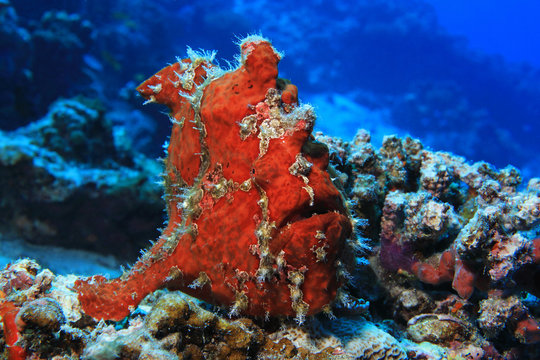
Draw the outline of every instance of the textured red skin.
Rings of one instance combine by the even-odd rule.
[[[3,325],[4,339],[8,348],[8,360],[21,360],[26,359],[26,350],[20,346],[14,345],[19,338],[19,334],[15,319],[18,312],[19,312],[19,308],[12,303],[7,301],[0,300],[0,315],[2,318]]]
[[[298,89],[295,85],[291,84],[287,84],[281,95],[281,99],[283,103],[291,105],[297,103],[298,101]]]
[[[183,200],[168,196],[169,225],[149,252],[152,258],[143,258],[122,279],[107,280],[99,275],[75,283],[84,312],[96,318],[120,320],[149,293],[159,288],[179,289],[191,295],[218,305],[233,306],[240,293],[248,302],[240,308],[242,314],[259,315],[299,315],[292,305],[290,273],[301,272],[305,276],[300,288],[309,307],[305,315],[317,313],[334,299],[340,283],[337,276],[337,263],[352,229],[341,195],[333,184],[327,171],[328,153],[311,155],[302,151],[304,144],[310,139],[313,123],[301,119],[281,137],[270,140],[265,154],[261,156],[257,133],[241,139],[238,124],[246,115],[258,114],[258,126],[268,115],[268,107],[264,101],[268,90],[276,87],[278,55],[267,41],[245,41],[241,46],[243,63],[241,67],[214,80],[204,87],[200,104],[200,118],[207,136],[201,137],[199,129],[194,129],[195,111],[188,101],[177,93],[195,95],[195,87],[189,91],[173,86],[181,70],[178,63],[165,68],[139,86],[142,96],[168,106],[175,120],[184,119],[184,126],[173,125],[166,166],[170,194],[180,194],[169,185],[182,180],[192,187],[203,163],[199,154],[207,149],[208,166],[198,187],[203,192],[198,204],[200,216],[187,216],[186,225],[197,224],[197,232],[179,235],[178,243],[173,249],[165,250],[167,238],[177,230],[182,219],[182,208],[176,205]],[[285,264],[278,267],[277,260],[269,266],[275,271],[265,282],[257,278],[261,250],[255,233],[265,215],[259,202],[264,191],[268,200],[266,218],[269,223],[274,223],[268,248],[275,260],[280,254]],[[307,177],[315,199],[310,198],[303,178],[291,174],[289,168],[295,161],[297,153],[313,164]],[[232,180],[236,185],[231,187],[223,197],[215,198],[210,194],[221,179]],[[203,271],[211,281],[198,288],[189,287]],[[202,65],[195,69],[194,83],[201,85],[207,72]],[[285,97],[287,102],[296,102],[296,87],[288,87]],[[322,262],[312,250],[323,246],[327,257]],[[248,190],[240,190],[237,185],[251,179],[252,187]],[[315,238],[320,231],[324,233],[325,239]],[[160,91],[154,91],[156,85],[162,86]]]
[[[515,332],[516,337],[526,344],[535,344],[540,342],[540,325],[533,317],[528,317],[524,319],[517,322]]]

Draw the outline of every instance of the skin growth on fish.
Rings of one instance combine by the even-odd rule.
[[[97,276],[77,281],[76,287],[81,305],[86,313],[96,318],[119,320],[128,315],[146,295],[159,288],[178,289],[209,302],[228,307],[231,314],[267,315],[291,315],[302,321],[307,316],[328,308],[343,281],[340,277],[345,262],[341,260],[353,229],[342,196],[328,174],[328,148],[315,141],[311,134],[315,119],[311,106],[298,104],[298,89],[293,85],[279,78],[277,66],[281,56],[266,39],[252,35],[240,43],[241,55],[237,69],[226,71],[211,63],[215,54],[188,51],[189,58],[181,60],[161,70],[140,85],[137,90],[149,102],[166,105],[170,110],[172,130],[162,175],[169,222],[157,241],[122,278],[110,280]]]

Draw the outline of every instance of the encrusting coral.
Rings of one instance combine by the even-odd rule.
[[[325,146],[314,141],[311,135],[315,117],[311,107],[298,104],[296,87],[277,77],[280,55],[267,40],[253,35],[241,41],[241,63],[236,70],[225,72],[211,63],[213,55],[190,52],[191,57],[164,68],[139,86],[138,90],[147,100],[168,106],[173,127],[163,176],[169,221],[159,239],[128,272],[119,279],[109,281],[99,276],[76,282],[80,302],[85,312],[93,317],[118,320],[126,316],[146,295],[159,288],[178,289],[209,302],[230,307],[231,314],[272,315],[295,315],[300,322],[306,316],[328,308],[343,281],[338,275],[346,272],[345,247],[352,228],[342,196],[328,175],[328,152]]]
[[[370,263],[381,285],[391,296],[383,301],[391,302],[396,320],[408,322],[410,334],[415,334],[417,341],[425,340],[421,332],[428,328],[427,334],[445,334],[437,339],[454,339],[483,348],[488,346],[480,334],[489,339],[506,339],[502,348],[518,344],[530,345],[540,343],[540,328],[537,308],[526,306],[523,300],[525,294],[536,299],[539,295],[540,262],[539,257],[540,193],[537,179],[531,179],[526,187],[520,188],[521,176],[512,166],[499,170],[483,162],[471,164],[464,159],[449,153],[424,150],[417,140],[392,136],[386,137],[380,150],[376,151],[370,143],[368,134],[361,130],[350,144],[321,135],[317,138],[329,145],[332,163],[346,174],[347,197],[353,200],[350,210],[354,215],[371,219],[365,226],[365,232],[377,245]],[[357,272],[355,293],[364,296],[358,289],[366,286],[357,279],[365,280],[367,275]],[[462,336],[464,328],[474,329],[474,340]],[[377,290],[367,294],[373,301],[377,301]]]

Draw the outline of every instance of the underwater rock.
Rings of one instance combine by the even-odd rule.
[[[23,260],[7,266],[0,277],[0,289],[5,296],[15,291],[26,290],[31,287],[34,283],[35,278],[40,268],[40,267],[35,261],[28,259],[23,259]]]
[[[423,314],[414,317],[408,321],[407,331],[413,340],[419,343],[426,341],[437,344],[444,344],[448,345],[453,341],[457,341],[461,342],[470,339],[472,330],[467,323],[455,317],[433,314]]]
[[[355,316],[349,318],[337,318],[320,321],[316,318],[310,319],[307,323],[300,327],[293,325],[284,326],[277,332],[272,333],[270,337],[276,341],[283,339],[289,340],[296,346],[307,349],[316,354],[327,354],[328,358],[376,360],[406,359],[410,344],[402,344],[386,331],[361,317]]]
[[[51,271],[47,269],[41,270],[41,266],[33,260],[27,259],[21,259],[6,266],[0,274],[0,292],[1,298],[20,306],[27,301],[32,301],[49,290],[54,279],[54,276]]]
[[[397,297],[394,303],[395,309],[394,308],[395,317],[399,319],[400,318],[406,322],[415,316],[422,314],[431,312],[435,306],[434,301],[424,292],[417,289],[403,289]]]
[[[402,360],[407,359],[407,355],[403,348],[398,343],[395,339],[388,334],[373,325],[362,327],[358,337],[348,342],[344,347],[344,351],[355,359],[384,360]]]
[[[58,337],[56,335],[66,320],[63,310],[63,304],[49,297],[49,292],[54,285],[55,276],[49,269],[38,271],[42,268],[34,261],[27,259],[21,259],[12,264],[8,264],[0,273],[0,283],[2,287],[0,291],[0,315],[3,325],[3,336],[7,346],[6,351],[10,359],[24,359],[28,353],[32,353],[38,348],[56,347],[57,342],[65,340],[62,336]]]
[[[193,352],[196,347],[206,354],[212,354],[217,358],[242,359],[260,351],[267,341],[261,329],[250,320],[245,318],[233,321],[229,321],[219,317],[215,314],[201,308],[177,293],[167,293],[160,297],[153,305],[145,320],[144,326],[154,338],[163,339],[175,333],[179,333],[182,340],[181,344],[182,352]],[[219,341],[211,341],[212,338],[221,340]]]
[[[165,294],[156,302],[148,314],[145,319],[145,324],[149,331],[154,337],[161,338],[160,334],[175,332],[175,326],[178,327],[185,326],[186,321],[188,320],[192,311],[190,308],[188,303],[182,297],[175,294]]]
[[[492,248],[487,257],[488,265],[490,279],[495,282],[504,282],[514,274],[519,269],[534,262],[533,254],[534,250],[534,245],[531,241],[520,234],[516,233],[510,237],[502,237]]]
[[[38,141],[42,140],[37,144],[57,153],[65,160],[93,166],[109,167],[115,163],[128,166],[134,165],[128,154],[122,153],[119,149],[119,144],[115,144],[113,136],[113,128],[104,118],[103,109],[100,109],[98,104],[92,104],[92,100],[79,99],[59,100],[52,104],[46,117],[51,119],[50,123],[43,122],[39,124],[35,123],[28,127],[30,134],[25,133],[24,129],[19,129],[16,133],[32,136],[31,132],[38,131],[40,136]]]
[[[342,347],[345,354],[355,359],[378,360],[403,360],[408,358],[405,348],[395,338],[372,323],[361,319],[339,319],[329,324],[329,331],[336,335],[343,343]]]
[[[502,274],[509,275],[534,262],[533,258],[534,246],[531,239],[516,233],[533,230],[540,220],[540,198],[536,190],[516,191],[521,179],[516,169],[509,167],[498,171],[485,163],[467,164],[464,159],[447,153],[422,150],[419,146],[414,161],[409,153],[392,138],[388,138],[380,152],[386,156],[393,154],[402,161],[402,170],[397,170],[395,160],[390,161],[390,173],[405,173],[408,181],[387,180],[388,160],[376,153],[377,163],[366,172],[378,179],[371,184],[393,184],[407,191],[415,189],[414,193],[401,194],[394,189],[372,185],[372,191],[378,192],[377,198],[385,198],[385,206],[382,211],[380,239],[381,243],[380,253],[383,265],[389,269],[402,269],[420,274],[419,269],[412,269],[413,265],[422,260],[423,271],[421,277],[429,283],[436,284],[442,282],[440,265],[454,267],[444,271],[452,277],[460,271],[477,272],[481,262],[494,277],[503,278]],[[366,203],[358,202],[352,210],[358,214],[378,213],[378,211],[365,211]],[[353,178],[365,175],[363,168],[352,166]],[[353,159],[359,149],[354,145],[349,145],[349,151],[355,151],[353,155],[345,154],[346,158]],[[409,212],[405,206],[410,197],[416,205]],[[423,190],[428,191],[433,197],[420,196]],[[351,195],[357,194],[356,189],[352,187]],[[450,252],[455,252],[456,257],[452,260]],[[423,238],[431,240],[427,242],[417,241]],[[371,190],[363,188],[364,193]],[[425,259],[433,264],[424,263]],[[511,253],[515,256],[506,256]]]
[[[507,298],[491,297],[481,301],[479,311],[480,315],[478,319],[478,324],[484,335],[488,339],[495,339],[504,330],[511,327],[511,322],[515,322],[526,314],[526,309],[517,296],[511,296]]]
[[[30,21],[26,18],[19,19],[14,8],[26,5],[7,3],[0,5],[0,40],[5,51],[0,62],[0,94],[3,100],[0,109],[3,116],[0,120],[0,129],[12,130],[24,125],[45,113],[49,105],[60,97],[66,97],[78,94],[89,94],[96,95],[96,91],[90,88],[90,82],[82,57],[88,52],[93,41],[93,26],[89,21],[82,19],[79,14],[68,14],[64,11],[52,10],[43,12],[40,21]],[[25,6],[32,7],[32,3]]]
[[[91,167],[108,168],[122,166],[133,167],[135,154],[115,137],[115,129],[105,117],[104,110],[99,100],[82,97],[77,97],[72,99],[61,99],[56,101],[50,106],[49,111],[45,117],[27,126],[5,134],[14,137],[20,137],[19,142],[24,145],[24,139],[28,143],[56,153],[65,161]]]
[[[0,58],[0,98],[3,100],[0,103],[0,112],[2,115],[0,119],[0,129],[14,129],[23,122],[27,122],[34,113],[33,98],[31,94],[19,90],[24,88],[28,89],[32,86],[31,59],[32,48],[30,32],[20,25],[20,21],[15,10],[12,6],[9,1],[4,1],[0,6],[0,44],[2,44],[2,55]]]
[[[380,236],[387,240],[392,232],[400,235],[398,241],[400,246],[408,246],[416,250],[422,250],[444,246],[444,242],[457,234],[460,228],[460,218],[454,211],[452,206],[433,197],[428,192],[422,191],[414,193],[402,193],[398,191],[393,191],[386,196],[383,210],[383,214],[393,214],[390,219],[383,216],[381,223],[382,232]],[[394,223],[388,224],[389,221]]]
[[[537,179],[531,179],[527,187],[521,186],[520,172],[510,166],[499,170],[484,162],[470,164],[461,157],[449,153],[426,150],[417,140],[387,137],[380,150],[373,149],[368,134],[360,131],[351,143],[321,135],[317,138],[329,146],[331,153],[340,154],[330,159],[331,163],[338,171],[337,177],[345,179],[343,185],[353,216],[367,218],[369,225],[361,225],[363,234],[369,237],[375,246],[371,252],[370,264],[382,290],[360,281],[372,278],[365,275],[354,275],[355,286],[351,291],[357,297],[371,299],[370,311],[382,312],[398,321],[409,320],[434,312],[439,316],[458,317],[463,325],[476,334],[480,326],[487,338],[493,340],[492,333],[505,333],[506,345],[496,345],[502,353],[509,348],[520,353],[524,351],[520,344],[534,344],[537,340],[538,312],[529,304],[518,302],[524,309],[521,317],[506,316],[502,308],[511,304],[501,303],[501,311],[491,310],[488,304],[500,297],[520,298],[523,293],[535,297],[540,293],[538,282],[540,278],[540,244],[538,240],[540,217],[540,198]],[[474,336],[478,339],[474,346],[482,349],[487,341]],[[476,314],[473,309],[481,303],[486,314]],[[452,298],[452,289],[460,296]],[[467,351],[464,346],[454,351]],[[409,296],[418,292],[425,296]],[[434,327],[441,322],[437,317]],[[413,333],[420,323],[412,327]]]
[[[70,99],[56,102],[47,116],[39,121],[12,132],[0,132],[0,195],[3,200],[0,206],[0,216],[5,220],[0,225],[1,233],[10,234],[36,244],[86,249],[102,253],[114,253],[123,260],[136,258],[140,248],[156,233],[155,229],[162,220],[162,204],[159,187],[152,181],[159,168],[155,162],[138,155],[119,151],[113,135],[113,130],[99,109],[90,101]]]
[[[40,20],[35,26],[31,34],[32,38],[33,53],[31,70],[34,83],[41,87],[45,87],[49,90],[40,92],[37,101],[41,109],[45,109],[51,103],[61,96],[73,96],[78,93],[89,93],[89,90],[83,91],[79,90],[90,82],[85,72],[83,57],[89,50],[93,42],[92,33],[94,29],[92,24],[76,13],[70,14],[64,11],[56,10],[51,10],[43,13]],[[62,69],[60,77],[57,69]]]
[[[40,298],[30,302],[26,302],[17,315],[16,322],[21,329],[20,331],[28,327],[39,329],[39,331],[46,331],[55,332],[59,330],[61,326],[65,323],[66,319],[58,302],[49,298]]]

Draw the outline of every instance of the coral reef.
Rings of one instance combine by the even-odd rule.
[[[0,59],[0,95],[3,100],[0,104],[0,112],[3,116],[0,120],[0,127],[3,129],[7,128],[14,129],[19,121],[15,120],[21,117],[28,117],[33,115],[30,96],[20,89],[30,89],[32,77],[30,72],[31,38],[29,31],[21,26],[19,19],[15,11],[10,5],[9,1],[0,4],[0,42],[2,49],[8,56],[3,55]]]
[[[57,101],[43,119],[12,132],[0,132],[0,215],[3,220],[0,225],[0,232],[24,239],[34,244],[43,244],[90,250],[103,253],[115,248],[116,255],[124,261],[136,258],[140,250],[156,233],[156,228],[162,221],[162,202],[160,198],[161,191],[155,180],[159,165],[141,155],[132,153],[119,142],[111,125],[105,119],[102,111],[95,102],[82,98]]]
[[[61,96],[73,96],[77,94],[95,94],[89,87],[90,80],[86,72],[87,68],[83,59],[91,44],[93,27],[89,21],[82,19],[79,14],[71,14],[58,10],[50,10],[40,13],[41,18],[37,21],[28,23],[27,19],[20,19],[12,5],[7,1],[0,5],[0,18],[2,22],[0,29],[0,39],[3,50],[7,56],[3,55],[1,61],[0,79],[1,79],[0,93],[4,99],[0,108],[3,116],[0,120],[0,128],[12,130],[44,114],[50,104]]]
[[[274,315],[295,315],[301,323],[306,316],[329,308],[343,279],[339,279],[339,272],[343,272],[352,252],[345,251],[351,226],[341,194],[333,184],[327,171],[328,153],[325,146],[310,139],[315,115],[310,107],[298,105],[296,87],[276,78],[280,55],[267,40],[252,35],[241,42],[241,61],[237,69],[226,73],[211,63],[212,54],[198,54],[189,50],[190,57],[163,69],[139,86],[139,91],[148,101],[167,105],[171,110],[170,116],[173,126],[163,177],[169,222],[155,245],[120,279],[109,281],[99,276],[76,283],[84,311],[96,318],[120,320],[150,292],[163,287],[178,289],[211,302],[229,307],[231,314]]]
[[[452,343],[469,344],[453,351],[464,351],[469,345],[482,350],[484,354],[494,353],[488,340],[496,340],[497,349],[508,356],[534,357],[527,346],[538,344],[540,334],[538,312],[525,298],[538,296],[539,263],[540,195],[537,179],[531,179],[526,187],[520,187],[521,175],[512,166],[499,170],[483,162],[469,164],[462,158],[449,153],[424,150],[418,140],[386,137],[379,152],[369,143],[369,135],[361,130],[350,143],[320,135],[316,138],[329,145],[332,163],[341,171],[348,197],[353,201],[350,210],[357,216],[369,219],[364,232],[375,246],[370,264],[381,287],[365,294],[360,290],[369,275],[357,273],[352,293],[360,297],[367,296],[374,303],[387,293],[391,296],[385,300],[394,313],[385,312],[399,322],[407,322],[409,335],[416,341],[429,341],[451,347]]]
[[[40,93],[39,101],[41,106],[46,106],[61,96],[72,96],[73,94],[86,92],[76,89],[87,85],[90,79],[84,74],[85,66],[83,59],[85,53],[91,47],[93,26],[89,21],[84,19],[78,14],[69,14],[65,11],[51,10],[43,13],[40,20],[31,33],[33,50],[32,64],[31,68],[33,79],[37,84],[55,84],[54,88]],[[62,69],[62,76],[58,76],[58,72],[54,69]]]
[[[325,321],[325,325],[331,333],[336,335],[341,340],[344,353],[356,359],[384,360],[402,360],[407,359],[406,346],[401,343],[387,332],[362,318],[352,318],[346,319],[340,319]]]

